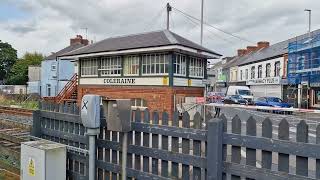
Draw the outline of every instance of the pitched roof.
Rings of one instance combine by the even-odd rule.
[[[217,53],[195,43],[170,31],[166,30],[160,30],[162,31],[157,31],[138,34],[122,36],[108,38],[98,42],[79,49],[73,51],[62,55],[66,56],[70,56],[84,54],[115,51],[144,48],[149,47],[156,47],[170,45],[179,45],[210,53],[218,56],[222,56]]]
[[[278,57],[276,56],[281,56],[287,53],[288,51],[288,41],[290,40],[286,40],[272,45],[266,48],[261,49],[253,53],[244,60],[238,63],[237,65],[243,65],[248,64],[259,61],[265,60],[271,58]]]
[[[241,56],[236,56],[223,66],[223,68],[229,68],[235,66],[236,66],[247,59],[248,58],[254,53],[252,51],[251,53]]]
[[[274,58],[278,56],[282,56],[287,53],[288,53],[288,44],[291,42],[301,39],[307,38],[309,35],[309,33],[308,33],[295,37],[269,46],[269,47],[261,49],[253,53],[246,59],[242,61],[239,61],[239,64],[236,65],[243,65],[252,63],[269,59]],[[320,29],[310,32],[315,34],[320,33]]]
[[[45,58],[47,60],[51,60],[55,59],[59,56],[61,56],[61,55],[69,52],[80,48],[83,47],[84,47],[84,45],[79,43],[75,44],[74,44],[67,47],[57,52],[52,54]]]

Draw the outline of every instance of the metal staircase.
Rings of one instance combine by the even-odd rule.
[[[77,98],[78,76],[77,74],[74,74],[70,80],[64,87],[57,95],[58,96],[52,97],[44,97],[44,100],[49,101],[60,104],[71,103],[72,103],[76,102]]]

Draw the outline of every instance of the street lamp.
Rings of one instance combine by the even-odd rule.
[[[311,31],[311,9],[306,9],[303,11],[308,12],[309,16],[309,34]]]
[[[309,26],[308,30],[309,38],[308,43],[309,41],[309,45],[312,45],[311,30],[311,9],[306,9],[303,11],[308,12],[309,20]],[[310,76],[312,76],[313,72],[313,65],[312,60],[313,62],[312,55],[312,49],[311,47],[310,58],[311,56],[309,63],[310,63],[310,67],[309,67],[311,70],[311,75],[309,75],[308,82],[309,80],[307,87],[307,99],[309,99],[309,90]],[[307,102],[307,110],[308,108],[309,102]],[[301,95],[302,97],[302,92]]]

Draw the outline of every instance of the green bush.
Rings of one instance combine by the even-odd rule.
[[[10,105],[18,106],[22,108],[36,110],[34,109],[38,109],[38,101],[30,100],[24,101],[20,101],[22,102],[13,99],[7,98],[3,96],[0,96],[0,105],[3,106],[12,106]]]

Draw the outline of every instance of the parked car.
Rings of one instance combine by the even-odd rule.
[[[248,103],[248,101],[241,96],[239,95],[233,95],[229,96],[226,96],[228,97],[224,98],[223,102],[226,104],[240,104],[247,105]]]
[[[240,96],[248,101],[248,104],[253,104],[253,94],[248,86],[229,86],[227,90],[227,91],[226,95],[229,96],[236,95],[240,95]]]
[[[225,93],[221,92],[208,92],[207,97],[207,102],[212,103],[221,103],[225,97]]]
[[[281,99],[277,97],[262,97],[258,98],[255,102],[255,105],[260,106],[267,106],[274,107],[287,108],[291,108],[292,106],[292,105],[286,102],[285,102]]]

